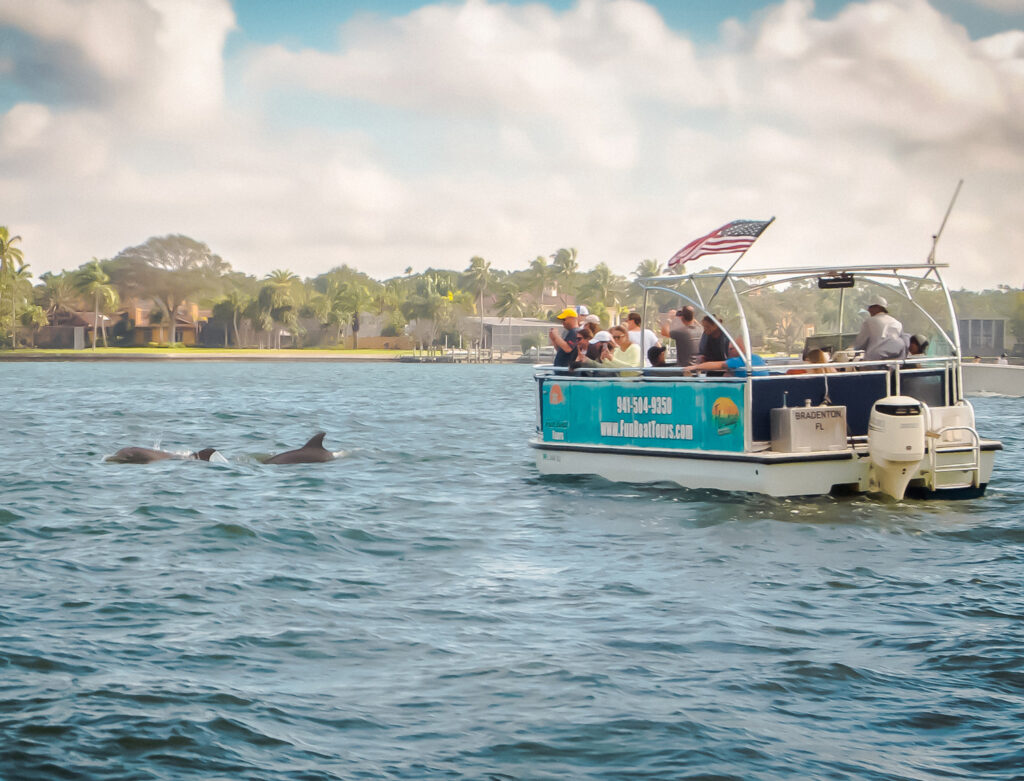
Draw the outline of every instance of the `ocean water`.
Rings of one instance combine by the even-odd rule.
[[[1024,779],[1024,485],[1020,473],[1024,400],[976,399],[980,429],[1005,441],[987,496],[966,502],[887,502],[861,497],[791,500],[613,484],[595,478],[541,479],[526,445],[535,421],[530,367],[232,363],[170,364],[0,364],[5,412],[0,434],[0,779]],[[184,451],[216,445],[227,463],[105,464],[103,457],[128,444]],[[333,463],[274,467],[259,464],[260,455],[298,446],[319,429],[341,457]]]

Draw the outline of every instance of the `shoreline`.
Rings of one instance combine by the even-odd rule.
[[[45,351],[28,349],[0,352],[0,362],[107,362],[111,361],[136,362],[243,362],[248,361],[295,362],[430,363],[442,364],[463,363],[467,361],[455,361],[446,356],[417,356],[412,354],[374,353],[335,353],[328,351],[276,350],[229,351],[173,350],[140,352],[130,348],[115,352],[106,350],[95,353],[89,349],[78,351]],[[519,359],[509,358],[482,362],[500,364],[517,363]]]

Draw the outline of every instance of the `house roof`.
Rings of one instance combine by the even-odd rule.
[[[59,317],[62,325],[81,326],[92,328],[96,322],[95,313],[86,311],[75,311]],[[112,323],[111,318],[101,312],[99,315],[99,326],[103,327]]]

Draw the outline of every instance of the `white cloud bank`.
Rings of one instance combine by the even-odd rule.
[[[341,29],[336,51],[292,50],[280,45],[250,49],[234,67],[244,69],[244,87],[225,99],[223,45],[235,18],[223,0],[0,1],[0,24],[16,31],[17,45],[0,67],[30,97],[0,116],[0,220],[19,234],[34,271],[71,267],[157,235],[180,231],[207,242],[238,269],[259,273],[283,266],[311,276],[345,261],[379,277],[430,265],[461,269],[475,253],[509,269],[563,246],[577,246],[584,269],[602,261],[625,273],[647,256],[665,260],[680,244],[735,217],[779,219],[748,257],[749,265],[923,260],[958,178],[967,182],[938,252],[957,285],[1024,284],[1024,228],[1017,214],[1024,187],[1024,32],[1013,29],[980,41],[922,0],[870,0],[850,5],[832,20],[815,19],[811,0],[789,0],[769,6],[750,23],[728,22],[714,48],[697,47],[639,0],[581,0],[566,13],[538,5],[510,6],[478,0],[424,7],[401,18],[359,17]]]

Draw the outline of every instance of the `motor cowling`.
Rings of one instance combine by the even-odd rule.
[[[925,455],[926,441],[926,420],[925,407],[918,399],[902,396],[890,396],[876,401],[871,410],[868,429],[868,449],[872,465],[871,476],[872,487],[892,496],[898,500],[903,498],[907,485],[917,472],[919,466]]]

